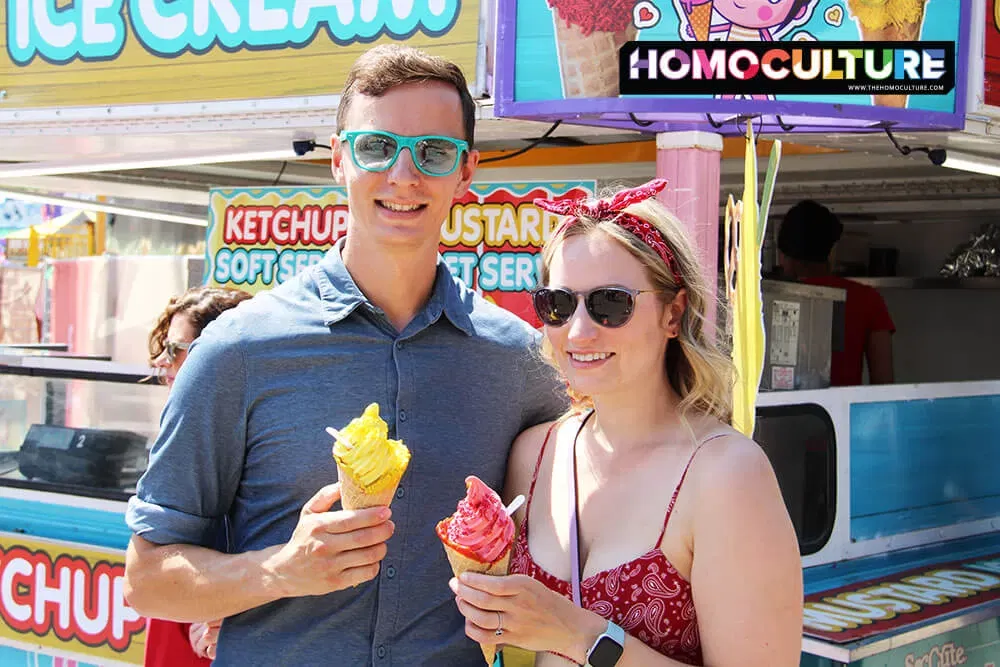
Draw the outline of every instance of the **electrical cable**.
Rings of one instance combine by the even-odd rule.
[[[546,139],[561,125],[562,121],[558,120],[541,136],[531,141],[529,145],[512,153],[495,157],[482,159],[478,162],[481,164],[510,159],[524,154],[534,148]]]
[[[276,176],[271,184],[272,187],[277,185],[281,178],[284,173],[288,163],[287,161],[283,161],[280,169]]]

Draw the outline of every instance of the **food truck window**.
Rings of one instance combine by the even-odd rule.
[[[829,415],[821,406],[814,404],[759,407],[754,437],[767,454],[774,468],[785,501],[797,533],[802,555],[814,553],[823,547],[831,535],[834,523],[836,500],[836,466],[834,425]]]
[[[54,368],[5,367],[0,363],[0,485],[118,500],[128,499],[146,466],[149,448],[155,437],[159,415],[166,398],[166,388],[155,383],[139,384],[141,377],[127,374],[83,372]]]

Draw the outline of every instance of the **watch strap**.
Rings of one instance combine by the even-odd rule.
[[[609,639],[619,646],[623,648],[626,640],[626,633],[623,628],[609,620],[607,626],[602,634],[598,636],[588,651],[587,661],[583,667],[594,667],[591,662],[591,656],[598,645],[605,638]]]

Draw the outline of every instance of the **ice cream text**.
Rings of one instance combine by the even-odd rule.
[[[872,90],[859,90],[858,84],[883,85],[906,84],[911,94],[948,92],[954,87],[955,49],[951,42],[895,43],[836,42],[813,47],[768,42],[718,45],[677,42],[637,42],[622,49],[620,56],[621,90],[623,94],[858,94]]]
[[[302,48],[321,35],[339,45],[371,42],[383,35],[402,41],[418,32],[434,37],[449,32],[458,16],[460,0],[414,0],[410,2],[379,2],[375,0],[77,0],[57,9],[55,1],[5,0],[7,15],[7,49],[13,62],[25,66],[37,56],[46,61],[61,64],[75,60],[96,61],[113,59],[119,55],[131,35],[146,51],[160,57],[174,57],[186,52],[203,53],[216,49],[227,51]]]

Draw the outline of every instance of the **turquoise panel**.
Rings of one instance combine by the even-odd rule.
[[[119,513],[49,504],[34,501],[0,498],[0,532],[19,533],[29,536],[74,542],[125,551],[132,532],[126,526],[123,513]]]
[[[101,667],[88,663],[59,660],[47,655],[31,653],[16,648],[0,645],[0,667],[67,667],[71,665],[75,667]]]
[[[939,635],[850,663],[850,667],[906,667],[910,666],[931,667],[979,667],[986,665],[1000,664],[1000,619],[993,619],[981,623],[943,633]],[[802,653],[800,667],[841,667],[844,663]]]
[[[840,667],[841,663],[835,662],[828,659],[815,656],[805,653],[801,654],[800,667]]]
[[[851,470],[851,536],[853,540],[863,540],[991,517],[1000,516],[1000,428],[1000,395],[852,404],[850,442]]]
[[[1000,619],[995,618],[985,622],[955,630],[898,648],[851,664],[857,667],[903,667],[907,665],[916,665],[932,667],[943,666],[954,666],[979,667],[983,665],[1000,663]]]

